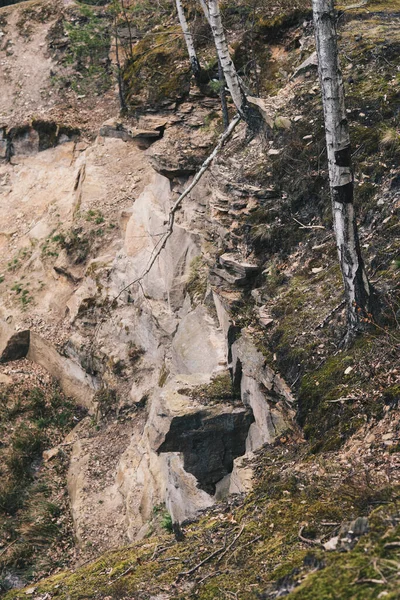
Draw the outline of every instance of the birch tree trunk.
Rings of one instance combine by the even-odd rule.
[[[218,58],[218,71],[220,90],[219,90],[222,112],[224,130],[228,129],[229,123],[229,115],[227,101],[226,87],[226,83],[224,73],[221,64],[220,60]]]
[[[248,122],[249,120],[250,110],[247,101],[246,96],[243,91],[233,62],[230,56],[229,50],[223,27],[218,0],[199,0],[211,28],[219,60],[224,73],[226,83],[236,108],[241,117]]]
[[[178,16],[185,40],[190,60],[192,71],[197,81],[201,70],[194,45],[193,38],[188,26],[181,0],[176,0],[176,4]]]
[[[319,72],[324,114],[334,227],[347,307],[348,333],[350,337],[361,327],[360,317],[372,311],[372,290],[368,281],[361,254],[353,198],[354,190],[349,129],[346,116],[343,81],[339,63],[334,0],[313,0],[313,10],[316,41],[319,65]]]

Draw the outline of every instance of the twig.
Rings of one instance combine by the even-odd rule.
[[[133,571],[136,565],[132,565],[117,577],[108,583],[108,585],[110,585],[121,579],[123,577],[129,573]]]
[[[345,300],[342,300],[338,305],[333,308],[323,320],[317,325],[315,329],[322,329],[328,322],[336,312],[342,308],[345,304]]]
[[[384,545],[384,549],[388,549],[399,548],[400,546],[400,542],[389,542]]]
[[[241,529],[237,535],[233,540],[231,543],[221,555],[216,562],[219,563],[225,555],[236,542],[244,531],[244,524],[241,528]]]
[[[369,578],[362,578],[364,579],[359,579],[355,581],[354,581],[352,585],[368,583],[379,584],[385,585],[383,584],[387,583],[386,581]]]
[[[309,544],[316,545],[321,545],[321,539],[314,540],[307,538],[305,538],[302,534],[304,530],[305,526],[301,526],[299,531],[298,534],[299,539],[304,542]]]
[[[226,544],[209,555],[193,567],[187,571],[180,572],[178,575],[178,578],[185,576],[190,575],[197,570],[203,565],[211,560],[216,556],[222,552],[222,554],[217,562],[219,562],[222,558],[236,542],[237,540],[243,532],[244,528],[244,524],[241,529],[237,535],[229,545],[227,548]]]
[[[208,574],[200,580],[197,584],[197,586],[199,586],[206,580],[212,577],[215,577],[222,573],[219,571],[214,572],[216,573],[210,573]]]
[[[153,255],[141,276],[125,286],[111,301],[110,306],[126,291],[135,284],[143,280],[150,271],[163,249],[164,249],[169,238],[173,232],[173,227],[175,220],[175,213],[179,210],[184,199],[194,188],[208,169],[214,159],[234,130],[242,118],[238,114],[232,121],[228,128],[221,136],[217,145],[209,156],[204,162],[201,168],[195,176],[191,183],[178,198],[169,213],[168,226],[163,238],[159,241],[157,250]]]
[[[199,563],[192,568],[190,570],[181,572],[178,574],[178,578],[188,575],[190,575],[197,570],[203,565],[211,560],[221,552],[225,551],[225,544],[223,547],[218,549],[204,559]]]
[[[353,401],[358,399],[355,397],[340,397],[340,398],[332,400],[326,401],[328,403],[336,403],[348,401]]]
[[[305,225],[302,223],[292,215],[292,219],[301,226],[302,229],[320,229],[324,230],[327,229],[323,226],[321,225]]]
[[[18,539],[16,539],[7,546],[2,551],[1,549],[0,556],[1,556],[7,552],[12,546],[18,542]]]
[[[156,547],[153,554],[150,559],[151,561],[154,560],[155,557],[160,555],[171,547],[172,546],[162,547],[159,549],[157,545]]]

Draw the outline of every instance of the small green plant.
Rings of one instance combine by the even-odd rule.
[[[33,297],[30,294],[28,289],[24,288],[22,284],[17,282],[13,285],[11,289],[19,296],[19,298],[21,305],[22,310],[25,310],[29,304],[33,301]]]
[[[172,533],[173,529],[172,517],[171,516],[168,512],[165,512],[161,522],[161,526],[162,528],[170,533]]]
[[[7,267],[9,271],[13,272],[18,269],[18,268],[20,265],[19,260],[16,258],[15,258],[7,263]]]
[[[81,5],[80,10],[80,18],[73,23],[66,23],[65,27],[69,38],[69,55],[66,61],[74,65],[80,75],[72,79],[72,88],[78,93],[84,93],[94,88],[97,92],[105,91],[111,83],[111,71],[108,67],[108,58],[111,40],[108,20],[103,18],[88,6]]]
[[[100,224],[104,222],[104,217],[101,212],[102,211],[96,210],[91,209],[87,211],[85,218],[85,220],[90,222],[92,221],[96,223],[96,224]]]

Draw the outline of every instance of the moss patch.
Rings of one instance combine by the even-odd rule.
[[[140,107],[143,103],[153,106],[159,106],[166,102],[183,98],[189,91],[191,72],[186,56],[185,49],[178,27],[173,27],[155,36],[148,37],[139,42],[133,49],[132,57],[128,62],[124,70],[124,78],[127,102],[133,107]]]

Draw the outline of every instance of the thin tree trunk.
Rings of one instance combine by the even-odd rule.
[[[239,114],[247,121],[249,108],[247,102],[246,97],[241,87],[235,67],[229,53],[229,50],[223,27],[218,0],[200,0],[203,10],[212,30],[214,40],[217,52],[225,77],[227,85],[234,103]]]
[[[353,200],[354,190],[349,129],[346,116],[343,84],[338,55],[334,0],[313,0],[313,9],[317,49],[319,64],[319,72],[323,103],[325,124],[334,227],[341,271],[343,279],[348,320],[348,333],[350,337],[360,328],[361,323],[360,318],[372,311],[372,290],[368,281],[361,254]]]
[[[126,107],[123,78],[121,65],[120,63],[119,48],[118,31],[118,27],[117,16],[115,16],[114,23],[115,46],[116,50],[116,60],[117,74],[118,90],[120,106],[121,111],[125,111],[127,107]]]
[[[197,81],[200,74],[201,68],[199,63],[194,45],[193,38],[188,26],[181,0],[176,0],[176,4],[178,16],[185,40],[190,60],[192,71]]]
[[[220,98],[222,110],[223,125],[225,130],[229,127],[229,115],[227,103],[226,89],[225,88],[226,83],[225,79],[224,74],[220,60],[218,58],[218,69],[220,89]]]
[[[129,43],[129,54],[132,59],[133,53],[133,37],[132,33],[131,22],[125,5],[124,0],[121,0],[121,6],[124,18],[128,29]]]

